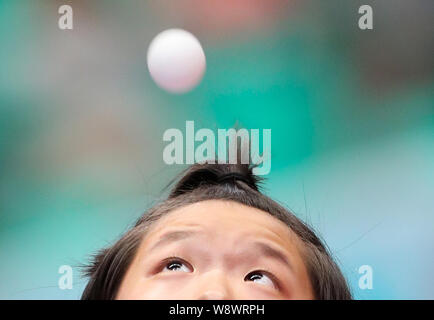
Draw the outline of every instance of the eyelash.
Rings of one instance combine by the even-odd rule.
[[[175,256],[174,256],[166,258],[162,261],[158,268],[158,272],[162,272],[164,269],[165,268],[171,264],[178,263],[186,265],[189,269],[194,270],[190,263],[189,263],[183,259]]]
[[[158,272],[162,272],[165,268],[171,264],[176,263],[178,263],[186,265],[190,270],[194,270],[193,266],[185,260],[176,256],[172,256],[163,260],[160,264],[158,268]],[[250,272],[244,277],[244,281],[248,281],[246,279],[251,276],[255,274],[261,274],[266,276],[270,278],[270,279],[279,291],[281,287],[280,282],[274,274],[269,271],[262,269],[259,270],[255,270]]]
[[[269,271],[265,270],[261,269],[263,270],[255,270],[250,272],[245,276],[244,280],[246,281],[247,278],[255,274],[259,274],[264,275],[270,278],[270,279],[273,283],[275,285],[276,289],[280,290],[281,289],[281,285],[280,282],[274,274]],[[250,281],[252,280],[247,280]]]

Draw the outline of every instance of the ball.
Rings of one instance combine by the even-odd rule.
[[[147,64],[151,76],[158,86],[172,93],[181,93],[186,92],[194,88],[201,80],[204,74],[206,67],[206,58],[201,45],[197,38],[191,33],[181,29],[168,29],[158,34],[150,43],[147,54]]]

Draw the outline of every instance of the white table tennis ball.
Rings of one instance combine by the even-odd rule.
[[[206,67],[206,60],[205,55],[200,43],[194,35],[182,29],[169,29],[157,35],[152,41],[148,49],[147,56],[147,62],[149,71],[154,81],[162,88],[170,92],[177,93],[187,92],[196,86],[202,78]]]

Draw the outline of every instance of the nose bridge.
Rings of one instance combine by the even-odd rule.
[[[198,300],[226,300],[232,298],[232,291],[231,284],[228,277],[228,272],[221,269],[216,268],[203,273],[200,277],[200,283],[198,295]]]

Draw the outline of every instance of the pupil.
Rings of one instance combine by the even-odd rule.
[[[173,263],[169,264],[169,265],[168,269],[171,270],[177,269],[181,267],[180,263]]]
[[[262,278],[262,275],[258,274],[254,274],[251,276],[251,280],[258,280]]]

